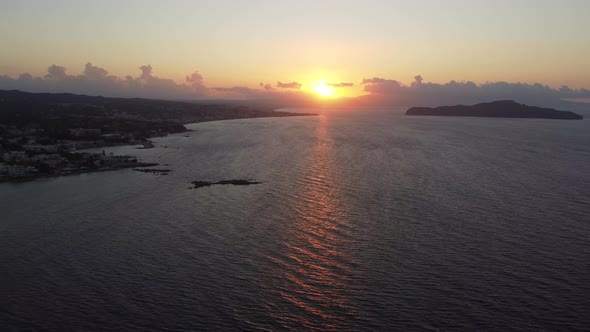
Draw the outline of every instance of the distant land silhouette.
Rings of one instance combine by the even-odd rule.
[[[575,120],[580,120],[584,117],[571,111],[559,111],[554,109],[531,106],[520,104],[512,100],[503,100],[486,103],[482,103],[470,106],[460,105],[453,106],[427,107],[413,107],[407,110],[406,115],[452,116],[483,117],[520,118],[564,119]]]

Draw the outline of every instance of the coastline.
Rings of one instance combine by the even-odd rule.
[[[37,180],[48,179],[84,174],[107,172],[128,169],[138,167],[149,167],[158,166],[158,163],[151,163],[139,162],[133,165],[106,167],[106,168],[83,170],[81,169],[69,171],[66,173],[53,175],[49,174],[43,174],[37,175],[30,177],[17,178],[11,179],[0,179],[0,184],[7,183],[13,183],[11,184],[33,182]]]
[[[204,119],[201,121],[193,121],[181,124],[186,129],[182,131],[170,133],[165,133],[162,135],[153,136],[148,138],[144,141],[136,142],[132,144],[125,143],[117,144],[109,144],[99,145],[82,149],[76,150],[76,152],[83,152],[102,148],[117,147],[123,147],[127,146],[130,147],[134,146],[139,150],[155,148],[155,145],[151,139],[157,138],[166,137],[172,134],[184,134],[196,131],[185,127],[190,125],[211,122],[241,120],[249,119],[270,118],[275,118],[307,116],[318,116],[321,114],[311,113],[299,113],[279,111],[286,108],[282,108],[280,109],[272,110],[272,112],[288,113],[290,115],[280,115],[274,116],[270,115],[262,116],[255,116],[234,118],[216,119]]]
[[[141,141],[135,142],[133,144],[123,143],[115,143],[109,144],[103,141],[102,144],[97,142],[94,146],[81,149],[72,150],[72,154],[99,156],[101,154],[93,151],[97,149],[113,147],[130,147],[137,146],[134,148],[139,150],[155,148],[155,145],[151,139],[156,138],[166,137],[172,134],[183,134],[196,131],[185,127],[192,124],[197,124],[207,122],[237,120],[245,119],[268,118],[274,118],[300,116],[318,116],[318,114],[308,113],[299,113],[285,112],[273,110],[272,112],[276,112],[279,114],[267,114],[260,116],[251,116],[211,119],[203,119],[199,121],[192,121],[181,124],[184,130],[170,133],[165,131],[160,135],[152,136]],[[127,162],[115,165],[93,168],[80,168],[68,170],[61,170],[53,174],[47,173],[31,173],[25,176],[19,177],[9,177],[4,175],[0,175],[0,184],[5,183],[20,183],[31,182],[40,179],[47,179],[73,175],[77,175],[91,173],[105,172],[126,169],[141,169],[147,167],[151,167],[158,166],[158,163],[138,161],[137,156],[121,156],[109,155],[108,158],[126,158]]]

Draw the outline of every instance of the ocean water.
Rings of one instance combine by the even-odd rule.
[[[559,331],[589,330],[590,322],[590,121],[425,117],[406,117],[398,111],[319,111],[321,116],[234,120],[190,125],[194,132],[155,139],[156,148],[138,151],[132,147],[108,148],[107,152],[132,154],[174,170],[166,177],[126,170],[73,176],[14,184],[0,184],[0,330],[160,330],[177,331],[200,330],[536,330]],[[263,183],[249,186],[215,186],[189,190],[191,180],[255,179]]]

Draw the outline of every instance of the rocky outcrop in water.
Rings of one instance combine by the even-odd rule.
[[[236,179],[232,179],[234,180],[222,180],[213,182],[205,181],[196,181],[190,182],[195,186],[190,189],[198,189],[196,188],[206,187],[214,185],[249,185],[260,184],[261,182],[250,180]]]

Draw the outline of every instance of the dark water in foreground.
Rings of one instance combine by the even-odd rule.
[[[170,176],[156,176],[129,170],[74,176],[28,183],[0,185],[0,326],[5,329],[146,330],[294,330],[317,329],[350,330],[581,330],[590,328],[590,121],[407,117],[392,112],[360,113],[350,112],[313,117],[240,120],[193,125],[194,133],[157,139],[157,148],[139,151],[125,146],[108,150],[170,165]],[[189,191],[190,181],[250,178],[264,182],[253,186],[215,186]]]

